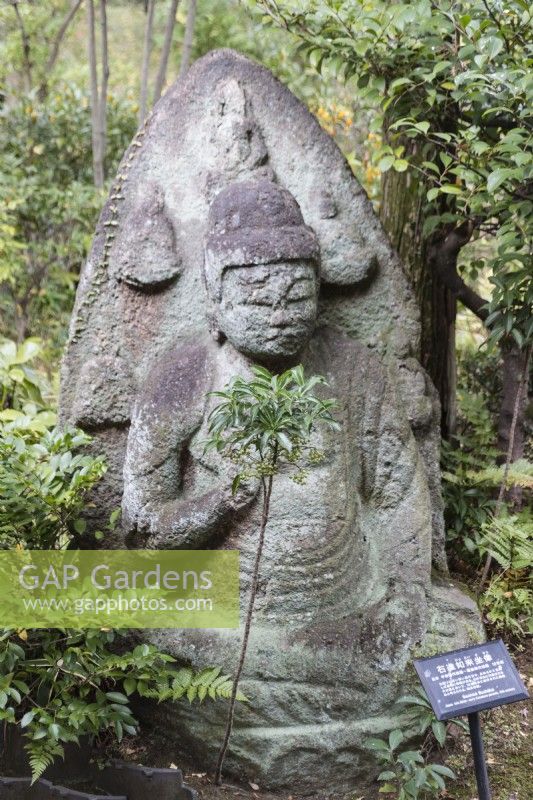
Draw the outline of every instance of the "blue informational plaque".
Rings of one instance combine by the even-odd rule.
[[[502,640],[498,639],[484,644],[476,645],[427,658],[414,660],[414,665],[438,720],[443,720],[526,699],[529,695]]]

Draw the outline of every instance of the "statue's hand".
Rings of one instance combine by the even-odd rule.
[[[228,512],[240,511],[250,505],[257,496],[260,488],[260,481],[255,478],[241,482],[234,494],[229,486],[225,493]]]
[[[235,513],[249,506],[257,495],[259,488],[259,481],[246,481],[232,495],[231,486],[212,490],[196,498],[169,501],[158,506],[153,505],[145,507],[137,522],[137,532],[146,535],[145,546],[152,548],[202,548],[223,533],[227,523]]]

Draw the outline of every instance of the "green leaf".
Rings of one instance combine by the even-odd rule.
[[[74,520],[74,528],[77,533],[81,535],[85,532],[87,525],[87,524],[85,520],[81,518]]]
[[[396,172],[403,172],[407,170],[409,166],[409,162],[407,160],[403,159],[398,159],[393,162],[393,167]]]
[[[279,442],[290,454],[293,448],[292,443],[287,434],[283,432],[276,433],[276,435]]]
[[[53,739],[59,739],[60,733],[60,728],[58,724],[56,723],[52,723],[49,727],[49,732]]]
[[[36,712],[35,710],[31,710],[31,711],[26,712],[23,716],[20,721],[20,727],[23,728],[27,727],[32,721],[35,716]]]
[[[39,339],[33,338],[28,338],[17,349],[15,363],[25,363],[31,360],[41,353],[42,347]]]
[[[431,725],[432,730],[435,737],[438,743],[441,747],[444,745],[446,738],[446,727],[444,723],[439,721],[433,721]]]
[[[369,738],[365,740],[366,746],[370,748],[375,750],[388,751],[388,745],[384,740],[376,738]]]
[[[9,375],[10,379],[17,383],[23,383],[25,379],[25,374],[22,369],[18,368],[19,367],[14,367],[9,371]]]
[[[391,750],[395,750],[404,739],[404,736],[402,731],[398,729],[394,729],[389,735],[389,746]]]
[[[115,703],[123,704],[127,704],[129,702],[127,697],[123,694],[119,692],[111,691],[113,692],[106,692],[107,699]]]
[[[431,764],[432,771],[449,778],[455,779],[456,775],[451,769],[443,765],[437,764]]]
[[[445,184],[440,187],[440,192],[447,194],[451,194],[458,195],[462,194],[462,189],[458,186],[454,184]]]
[[[379,161],[378,165],[378,169],[382,172],[386,172],[391,168],[395,161],[395,157],[392,155],[386,155]]]
[[[121,508],[117,508],[112,511],[110,515],[109,521],[109,525],[112,530],[115,526],[120,517],[122,512]]]
[[[514,171],[513,169],[508,169],[502,168],[494,170],[490,173],[487,179],[487,191],[492,192],[501,186]]]

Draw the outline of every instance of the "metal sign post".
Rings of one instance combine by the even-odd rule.
[[[479,800],[492,800],[482,738],[479,711],[525,699],[530,697],[502,640],[492,641],[422,659],[415,659],[414,665],[437,719],[446,720],[466,714],[468,718]]]
[[[487,766],[484,754],[484,750],[479,713],[474,711],[473,713],[468,714],[468,720],[474,760],[474,767],[478,791],[479,800],[491,800],[491,794]]]

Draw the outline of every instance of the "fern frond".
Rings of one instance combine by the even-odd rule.
[[[198,673],[194,678],[191,683],[195,686],[200,687],[208,687],[220,675],[221,669],[219,666],[214,668],[207,668]]]
[[[193,680],[194,674],[192,669],[187,667],[183,667],[177,672],[172,684],[172,688],[176,688],[179,686],[187,688]]]
[[[528,490],[533,490],[533,463],[525,459],[521,459],[511,464],[506,478],[506,488],[516,487]],[[478,470],[467,470],[466,475],[473,483],[485,483],[496,487],[501,485],[504,475],[505,465],[498,466],[494,465]]]
[[[201,702],[208,697],[213,700],[230,698],[232,693],[233,681],[230,676],[221,674],[221,667],[209,667],[195,674],[192,669],[186,668],[181,669],[172,683],[169,698],[168,693],[164,699],[171,699],[176,700],[186,696],[191,703],[197,700]],[[237,692],[237,699],[242,702],[247,702],[247,697],[241,692]]]
[[[483,536],[482,543],[485,549],[503,569],[523,569],[533,565],[533,521],[526,520],[523,514],[496,518],[492,517],[483,527],[482,532]]]
[[[25,749],[28,753],[31,771],[32,785],[42,776],[47,768],[52,765],[58,755],[64,758],[64,749],[62,745],[55,741],[47,739],[42,739],[38,740],[29,740],[25,745]]]

